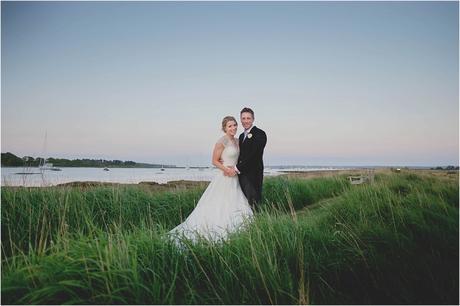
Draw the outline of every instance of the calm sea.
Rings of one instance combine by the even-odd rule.
[[[200,169],[192,168],[188,169],[184,168],[167,168],[163,171],[156,168],[112,168],[108,171],[105,171],[101,168],[89,168],[61,167],[61,171],[51,171],[47,170],[42,172],[37,168],[7,167],[1,167],[1,186],[51,186],[64,183],[79,181],[92,181],[136,184],[142,181],[165,183],[169,181],[180,180],[209,181],[216,175],[219,170],[215,168],[208,168]],[[340,168],[332,167],[312,167],[298,168],[281,168],[267,168],[263,171],[265,176],[272,176],[281,174],[280,171],[291,170],[313,171],[318,170],[334,170]]]

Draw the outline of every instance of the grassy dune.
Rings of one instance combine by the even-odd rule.
[[[350,186],[344,176],[308,179],[278,177],[266,179],[264,185],[264,202],[254,221],[244,230],[231,236],[228,241],[215,245],[204,242],[178,250],[163,234],[185,219],[199,199],[204,187],[175,191],[159,192],[136,186],[78,188],[74,187],[29,188],[1,188],[2,206],[2,303],[7,304],[244,304],[352,304],[363,303],[458,304],[458,261],[459,257],[458,230],[458,208],[459,204],[458,175],[442,177],[408,172],[399,174],[379,173],[372,185]]]

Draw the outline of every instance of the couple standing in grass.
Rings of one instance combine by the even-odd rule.
[[[184,237],[193,241],[197,240],[199,237],[215,241],[225,238],[229,233],[237,230],[245,221],[253,216],[253,210],[261,200],[263,176],[263,153],[267,140],[265,132],[253,125],[255,119],[253,110],[249,108],[243,108],[240,113],[240,118],[244,131],[236,138],[238,124],[235,118],[231,116],[225,117],[222,122],[222,129],[225,135],[220,138],[215,145],[212,156],[212,162],[220,171],[213,179],[198,202],[195,208],[185,221],[168,233],[177,238]]]

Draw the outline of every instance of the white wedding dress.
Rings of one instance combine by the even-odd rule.
[[[211,241],[218,241],[226,238],[228,234],[237,230],[248,220],[254,215],[245,196],[242,191],[239,183],[238,176],[228,177],[220,170],[212,180],[198,202],[195,208],[185,221],[173,229],[168,233],[177,241],[184,237],[196,242],[200,237]],[[225,146],[221,156],[224,166],[236,166],[239,154],[238,139],[231,140],[226,134],[217,141]]]

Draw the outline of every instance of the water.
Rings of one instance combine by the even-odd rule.
[[[110,171],[105,171],[101,168],[60,167],[61,171],[44,171],[43,173],[37,168],[7,167],[1,167],[1,186],[24,186],[28,187],[37,186],[51,186],[64,183],[79,181],[90,181],[119,183],[136,184],[143,181],[162,183],[166,183],[169,181],[181,180],[202,181],[210,181],[216,174],[219,170],[215,168],[206,168],[198,169],[192,168],[188,169],[182,168],[165,168],[165,172],[157,168],[110,168]],[[281,171],[306,171],[329,170],[335,170],[340,168],[334,167],[280,167],[266,168],[264,171],[264,176],[272,176],[281,174]],[[31,173],[29,174],[17,174],[19,173]]]
[[[62,171],[44,171],[43,175],[38,168],[1,167],[1,186],[51,186],[64,183],[79,181],[92,181],[121,183],[136,184],[142,181],[165,183],[169,181],[180,180],[205,181],[210,181],[216,174],[220,170],[213,168],[196,169],[194,168],[189,169],[179,168],[166,168],[164,172],[157,168],[110,168],[110,171],[105,171],[101,168],[89,168],[61,167]],[[277,171],[271,171],[265,175],[275,175]],[[17,174],[26,172],[32,174]]]

